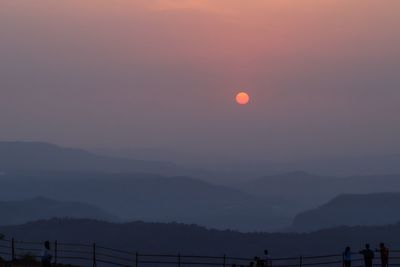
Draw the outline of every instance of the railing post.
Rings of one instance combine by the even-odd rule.
[[[58,255],[57,256],[58,252],[57,254],[58,250],[58,244],[57,240],[55,240],[54,247],[54,264],[57,265],[57,261]]]
[[[93,267],[96,267],[96,243],[93,243]]]
[[[345,253],[342,253],[342,266],[344,267],[345,265]]]
[[[300,256],[299,266],[302,267],[303,265],[303,256]]]
[[[178,254],[178,267],[182,266],[181,265],[181,256],[182,255]]]
[[[135,260],[135,266],[138,267],[139,263],[139,255],[137,251],[136,253],[135,257],[136,255]]]
[[[11,247],[11,251],[12,249],[11,253],[12,257],[12,261],[15,261],[16,258],[15,253],[15,241],[13,237],[11,241],[12,242]]]
[[[223,260],[223,266],[226,267],[226,256],[224,253]]]

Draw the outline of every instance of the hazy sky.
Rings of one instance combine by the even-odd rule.
[[[239,158],[294,158],[304,156],[355,154],[386,154],[400,152],[400,1],[396,0],[274,0],[90,0],[0,0],[0,139],[48,141],[75,147],[148,147],[187,151],[201,155],[228,155]],[[246,90],[252,97],[250,106],[237,106],[234,101],[235,92]]]

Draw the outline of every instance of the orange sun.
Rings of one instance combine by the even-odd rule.
[[[245,105],[249,103],[250,99],[249,95],[245,92],[241,92],[236,95],[236,102],[241,105]]]

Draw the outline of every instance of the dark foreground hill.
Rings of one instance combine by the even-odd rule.
[[[344,225],[348,226],[365,225],[384,225],[396,223],[400,221],[400,215],[399,211],[400,201],[400,193],[380,193],[376,194],[347,194],[339,196],[318,208],[303,212],[296,216],[293,224],[290,229],[296,231],[314,231],[319,229],[336,227]]]
[[[56,240],[60,242],[89,244],[94,241],[98,244],[122,249],[134,252],[147,253],[168,253],[175,254],[179,252],[185,254],[210,255],[221,255],[225,254],[237,256],[250,257],[260,254],[268,247],[273,257],[328,254],[333,253],[340,253],[346,245],[350,245],[355,251],[362,246],[365,242],[369,242],[374,248],[379,242],[384,241],[392,248],[400,248],[400,224],[395,225],[375,227],[342,227],[305,234],[296,234],[242,233],[231,231],[223,231],[211,230],[194,225],[150,223],[137,222],[118,224],[90,220],[58,219],[53,219],[34,222],[22,225],[0,227],[0,232],[9,237],[14,237],[21,240]]]
[[[4,225],[21,224],[42,219],[50,219],[55,217],[62,218],[83,218],[96,219],[110,221],[118,221],[117,217],[110,214],[93,205],[77,202],[63,202],[41,197],[37,197],[32,199],[20,201],[4,201],[0,202],[0,225]]]

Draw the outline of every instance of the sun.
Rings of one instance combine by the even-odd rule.
[[[248,93],[244,92],[239,92],[236,96],[236,100],[237,104],[241,105],[245,105],[249,103],[250,99],[250,97]]]

